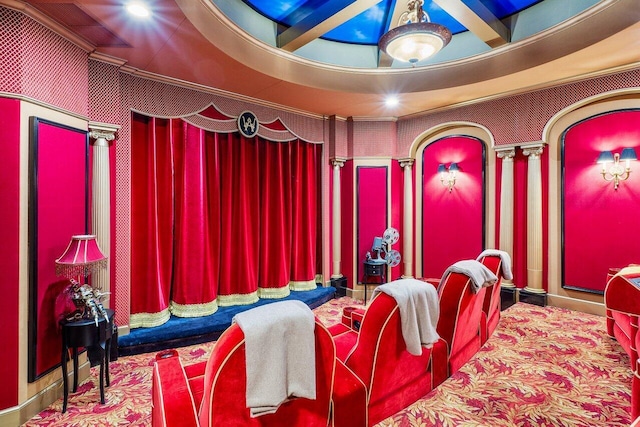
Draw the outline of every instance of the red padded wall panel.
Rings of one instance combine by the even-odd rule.
[[[564,244],[563,252],[564,272],[564,285],[603,293],[606,282],[607,272],[610,267],[621,267],[631,263],[640,263],[640,224],[637,213],[640,206],[640,165],[637,161],[631,163],[632,171],[627,181],[621,182],[616,191],[612,182],[606,182],[600,174],[602,168],[596,161],[600,151],[611,151],[619,153],[623,147],[633,147],[640,155],[640,110],[626,110],[596,116],[581,122],[568,129],[564,135],[563,146],[564,185],[563,200]]]
[[[388,224],[387,209],[387,184],[389,176],[389,171],[387,167],[369,166],[358,166],[356,174],[357,178],[357,251],[355,255],[354,262],[358,262],[358,280],[362,278],[364,272],[363,267],[363,262],[367,251],[371,251],[372,244],[375,236],[381,237]],[[371,256],[375,258],[376,254],[371,253]]]
[[[347,279],[349,288],[354,288],[353,284],[358,282],[358,277],[354,277],[354,270],[357,264],[353,264],[355,256],[353,252],[354,220],[354,179],[355,177],[353,160],[347,160],[341,171],[341,212],[342,216],[341,221],[341,229],[342,233],[341,240],[341,251],[342,273]]]
[[[397,243],[392,245],[391,249],[399,251],[403,256],[403,240],[405,232],[402,227],[402,224],[404,212],[403,197],[404,193],[404,187],[403,170],[398,162],[393,162],[391,169],[391,226],[399,230],[400,236]],[[391,280],[397,280],[404,272],[402,261],[398,266],[391,268],[390,276]]]
[[[19,251],[20,157],[20,101],[13,99],[0,98],[0,147],[2,151],[2,167],[0,167],[0,233],[1,244],[0,249],[0,292],[2,296],[0,300],[0,340],[3,344],[4,349],[0,354],[0,376],[3,385],[0,389],[0,410],[14,406],[18,404],[18,370],[19,343],[18,334],[20,329],[19,320]]]
[[[426,147],[423,154],[423,211],[421,220],[423,224],[422,246],[423,260],[423,277],[441,277],[446,268],[455,262],[464,259],[475,259],[484,247],[484,217],[483,213],[484,201],[484,144],[477,139],[465,136],[451,136],[438,140]],[[441,183],[437,172],[438,164],[445,164],[449,166],[451,162],[457,162],[460,170],[457,175],[455,186],[450,193]]]
[[[34,170],[30,184],[30,222],[29,237],[30,241],[29,278],[30,294],[29,333],[30,337],[29,380],[32,381],[59,366],[60,333],[56,318],[58,306],[57,298],[70,281],[56,274],[54,261],[65,249],[72,235],[86,234],[88,230],[87,164],[88,154],[88,136],[86,131],[32,117],[30,148]]]

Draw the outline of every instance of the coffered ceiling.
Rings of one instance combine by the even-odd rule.
[[[94,58],[121,64],[125,72],[156,78],[311,114],[382,118],[399,117],[533,89],[615,70],[640,66],[640,1],[632,0],[425,0],[424,7],[432,20],[448,27],[454,34],[451,43],[429,60],[415,65],[394,62],[376,47],[378,36],[397,24],[397,17],[406,7],[406,0],[261,0],[145,0],[152,13],[147,19],[134,18],[125,11],[125,0],[32,1],[0,0],[0,4],[24,11],[87,49]],[[400,102],[396,107],[386,107],[385,98],[394,94]]]

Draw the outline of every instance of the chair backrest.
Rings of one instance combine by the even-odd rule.
[[[462,273],[451,272],[442,280],[438,290],[440,301],[440,316],[437,328],[438,334],[449,344],[450,375],[458,370],[481,346],[479,331],[486,288],[482,287],[477,293],[473,292],[470,278]]]
[[[252,418],[249,410],[246,406],[246,374],[244,334],[238,325],[234,324],[223,333],[215,345],[205,371],[204,394],[199,414],[200,426],[302,426],[327,426],[330,419],[330,406],[335,368],[335,347],[329,331],[316,319],[315,323],[316,379],[316,399],[294,398],[283,403],[275,413]]]
[[[400,410],[426,394],[432,387],[431,349],[423,349],[421,357],[409,354],[402,332],[400,311],[395,299],[384,293],[379,293],[372,300],[364,315],[358,334],[357,342],[350,354],[346,357],[345,364],[361,379],[368,391],[369,411],[369,424],[375,423]],[[432,286],[426,282],[424,286]]]
[[[406,345],[402,336],[399,309],[395,300],[387,294],[379,293],[371,302],[365,313],[359,330],[357,343],[344,361],[364,383],[369,391],[374,377],[375,368],[392,360],[397,360],[406,350]]]
[[[489,288],[485,294],[483,305],[483,311],[487,316],[489,318],[497,312],[499,313],[500,309],[500,287],[502,279],[502,261],[499,255],[485,255],[478,260],[480,262],[498,277],[498,281]]]

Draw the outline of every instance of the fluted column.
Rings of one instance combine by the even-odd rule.
[[[333,188],[332,211],[332,273],[331,278],[335,279],[343,277],[341,273],[341,187],[340,170],[344,165],[346,159],[340,158],[335,158],[330,161],[333,167]]]
[[[501,178],[500,208],[499,241],[499,249],[506,252],[511,256],[513,269],[513,244],[514,222],[514,166],[515,148],[507,148],[509,149],[496,150],[498,158],[502,159]],[[512,280],[503,279],[501,283],[503,287],[511,288],[515,287]]]
[[[89,135],[92,141],[93,150],[92,179],[92,209],[91,213],[92,223],[92,234],[96,235],[97,240],[104,255],[108,257],[107,268],[92,274],[92,285],[104,292],[110,292],[110,267],[111,263],[110,254],[110,212],[111,208],[110,181],[109,143],[115,139],[115,133],[120,126],[105,124],[89,123]],[[102,303],[108,308],[108,298]]]
[[[542,265],[543,253],[542,240],[543,236],[542,229],[542,188],[541,165],[540,155],[543,153],[543,144],[534,144],[536,145],[522,146],[523,154],[528,157],[527,190],[527,283],[525,290],[536,293],[545,293],[542,284]]]
[[[412,167],[414,159],[400,159],[400,165],[404,170],[404,195],[403,200],[404,204],[403,209],[403,250],[402,257],[404,268],[403,278],[413,278],[413,192]]]

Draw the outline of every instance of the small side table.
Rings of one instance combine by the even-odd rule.
[[[78,384],[78,348],[85,347],[92,347],[97,348],[100,356],[100,393],[101,403],[105,404],[104,389],[104,383],[106,379],[106,386],[110,386],[109,371],[109,365],[111,341],[114,327],[114,311],[110,309],[106,309],[108,320],[103,317],[99,318],[97,327],[94,319],[62,320],[60,324],[62,331],[62,358],[61,356],[64,397],[62,412],[66,412],[68,400],[68,388],[67,363],[69,356],[69,349],[71,349],[73,354],[74,382],[72,391],[76,393]]]
[[[387,265],[386,262],[380,263],[381,262],[376,262],[369,260],[371,261],[364,261],[363,265],[364,267],[364,272],[362,280],[364,287],[364,302],[366,305],[367,297],[367,284],[372,283],[368,281],[373,277],[377,277],[381,280],[376,284],[381,284],[385,283],[385,270]]]

